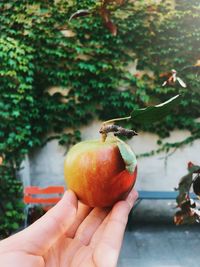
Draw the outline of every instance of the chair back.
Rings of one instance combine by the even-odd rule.
[[[25,204],[39,204],[47,208],[50,207],[54,206],[62,197],[62,194],[63,196],[65,190],[64,186],[50,186],[45,188],[41,188],[36,186],[29,186],[24,188],[24,195],[23,200]]]

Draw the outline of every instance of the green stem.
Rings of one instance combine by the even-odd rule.
[[[128,117],[118,118],[113,119],[103,122],[103,125],[111,123],[118,121],[126,120],[131,119],[131,116],[126,116]]]

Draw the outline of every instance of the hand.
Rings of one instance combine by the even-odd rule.
[[[89,208],[78,201],[75,195],[72,191],[67,191],[60,202],[36,222],[24,230],[0,242],[0,262],[1,267],[87,267],[115,267],[117,262],[129,213],[137,197],[137,192],[132,190],[129,194],[126,200],[116,203],[112,209]]]

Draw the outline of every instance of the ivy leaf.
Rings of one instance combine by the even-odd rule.
[[[19,228],[19,224],[15,222],[13,224],[12,222],[12,226],[11,224],[13,230],[17,230]]]
[[[69,21],[71,21],[73,19],[80,17],[87,16],[91,14],[91,11],[89,10],[81,9],[83,10],[79,10],[74,13],[70,16]]]
[[[169,114],[170,114],[172,108],[173,108],[179,103],[180,99],[180,95],[176,95],[168,100],[167,101],[155,106],[148,106],[150,107],[134,110],[131,114],[131,120],[135,121],[133,122],[138,122],[143,124],[152,123],[162,119]]]
[[[137,165],[137,161],[136,157],[134,153],[126,143],[119,139],[118,138],[119,142],[117,143],[118,145],[118,147],[120,151],[120,153],[124,161],[126,168],[126,169],[129,173],[133,173],[134,172]]]

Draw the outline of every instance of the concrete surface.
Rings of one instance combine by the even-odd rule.
[[[200,267],[200,252],[199,248],[200,240],[200,226],[199,224],[187,226],[176,226],[173,224],[174,204],[173,200],[170,202],[161,200],[157,201],[158,200],[146,201],[146,200],[142,203],[133,211],[133,215],[129,222],[129,226],[126,232],[118,264],[118,267],[191,267]]]

